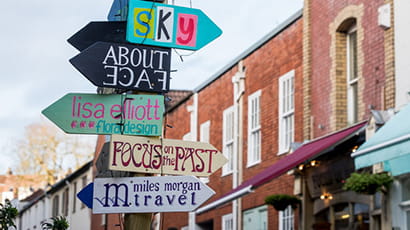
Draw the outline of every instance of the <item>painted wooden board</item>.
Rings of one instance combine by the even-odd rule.
[[[205,14],[201,10],[190,8],[145,1],[137,0],[130,0],[129,4],[126,35],[126,40],[132,43],[134,43],[182,49],[197,50],[203,47],[221,35],[222,33],[221,29]]]
[[[91,189],[87,186],[85,191],[80,191],[78,197],[86,204],[92,207],[93,213],[137,213],[160,212],[188,212],[194,210],[216,193],[194,176],[162,176],[160,177],[139,177],[105,178],[96,178]]]
[[[158,93],[168,92],[170,82],[171,48],[153,47],[149,46],[102,42],[96,42],[76,56],[70,59],[70,63],[81,73],[96,86],[109,88],[113,88],[151,92],[160,92]]]
[[[168,139],[153,138],[147,137],[135,137],[123,135],[112,135],[111,139],[110,150],[109,169],[123,171],[151,173],[158,173],[178,175],[208,176],[223,166],[228,161],[225,156],[209,143],[187,141]]]
[[[58,100],[42,111],[45,116],[67,133],[80,134],[119,134],[153,136],[160,136],[162,133],[162,125],[164,109],[164,97],[159,95],[121,95],[117,94],[113,95],[81,94],[69,93]]]

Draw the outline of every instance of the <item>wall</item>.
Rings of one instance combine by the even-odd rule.
[[[311,133],[305,133],[305,138],[312,139],[348,126],[346,108],[346,81],[342,79],[346,77],[346,60],[340,50],[342,45],[337,32],[343,30],[343,23],[350,18],[356,18],[356,25],[358,37],[358,58],[359,88],[358,107],[359,121],[367,119],[370,115],[369,109],[382,110],[391,107],[394,103],[390,98],[394,89],[390,84],[393,77],[390,73],[395,68],[391,64],[393,57],[383,43],[392,31],[386,30],[378,25],[378,8],[385,3],[383,0],[369,1],[354,0],[336,1],[313,1],[305,1],[305,7],[304,11],[309,17],[310,22],[306,23],[305,36],[306,40],[304,49],[310,51],[310,55],[305,57],[306,68],[305,93],[310,92],[310,109],[306,109],[305,120],[305,129]],[[387,50],[390,56],[385,56]]]
[[[242,60],[245,70],[245,91],[243,95],[242,121],[243,127],[242,133],[243,147],[243,160],[240,164],[243,169],[241,181],[245,181],[274,163],[287,154],[278,156],[278,82],[278,78],[292,70],[295,70],[295,141],[303,142],[302,124],[303,120],[302,53],[302,36],[303,20],[298,18],[272,37],[250,51],[233,63],[212,80],[198,90],[198,114],[197,131],[202,123],[210,120],[210,143],[220,150],[222,149],[223,132],[222,125],[223,111],[234,104],[232,78],[238,71],[238,63]],[[261,162],[254,166],[247,168],[247,132],[248,96],[261,89],[261,112],[262,152]],[[241,200],[242,211],[263,205],[265,196],[275,193],[293,193],[293,175],[284,175],[256,189],[254,193],[244,196]],[[193,103],[192,99],[181,105],[173,111],[167,114],[167,123],[174,127],[166,130],[166,137],[180,139],[190,131],[188,107]],[[232,205],[229,203],[217,208],[196,216],[196,223],[203,226],[212,222],[213,229],[222,229],[222,216],[232,212]],[[208,185],[217,193],[206,204],[213,202],[232,189],[232,174],[222,176],[222,170],[220,169],[210,176],[210,181]],[[162,221],[162,229],[173,227],[180,228],[188,225],[188,213],[164,213]],[[278,229],[278,213],[270,206],[268,212],[268,219],[269,229]],[[199,131],[196,136],[200,136]]]
[[[394,1],[394,13],[395,33],[394,40],[395,44],[396,66],[396,73],[395,71],[396,79],[396,84],[395,82],[396,90],[396,108],[399,109],[404,105],[410,102],[410,97],[409,93],[410,89],[410,77],[409,79],[410,67],[409,63],[410,55],[410,30],[407,28],[410,23],[410,17],[407,15],[410,11],[410,1]]]

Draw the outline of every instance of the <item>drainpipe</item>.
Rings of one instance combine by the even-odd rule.
[[[233,96],[234,100],[234,132],[233,159],[233,172],[232,187],[235,188],[239,186],[242,182],[242,172],[243,150],[242,146],[243,134],[243,121],[242,117],[243,103],[242,97],[245,91],[245,70],[242,59],[238,64],[238,72],[233,76],[232,81],[234,88]],[[239,198],[232,201],[233,229],[241,230],[242,228],[241,221],[242,223],[241,206],[241,199]]]
[[[191,141],[198,141],[197,135],[198,119],[198,93],[193,94],[193,104],[187,108],[188,112],[190,112],[190,137]],[[189,212],[188,215],[188,229],[191,230],[195,230],[196,228],[196,216],[195,212]]]

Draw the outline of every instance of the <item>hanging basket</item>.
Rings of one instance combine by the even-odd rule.
[[[286,209],[289,205],[294,209],[298,206],[297,205],[301,203],[300,199],[295,196],[286,194],[272,194],[274,195],[267,196],[265,199],[265,203],[271,205],[278,211],[282,211]]]
[[[393,179],[390,175],[386,173],[378,174],[371,174],[366,172],[364,173],[356,173],[356,172],[351,174],[349,178],[347,178],[345,183],[343,189],[352,191],[363,194],[372,195],[379,191],[386,193],[390,185],[393,181]]]

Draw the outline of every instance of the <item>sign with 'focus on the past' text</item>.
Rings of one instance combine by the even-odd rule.
[[[225,156],[209,143],[166,139],[143,137],[134,137],[123,135],[112,135],[111,139],[110,148],[109,169],[113,170],[152,173],[160,173],[178,175],[208,176],[220,168],[228,161]]]
[[[211,197],[215,192],[194,176],[163,176],[161,177],[132,177],[110,178],[95,178],[93,185],[93,194],[84,194],[81,196],[84,203],[92,203],[92,207],[93,213],[138,213],[161,212],[186,212],[194,210]],[[92,196],[92,202],[88,201]]]
[[[220,36],[222,33],[221,29],[208,18],[201,10],[190,8],[138,0],[129,0],[129,6],[126,35],[126,40],[132,43],[136,43],[157,46],[193,50],[198,50]]]
[[[42,113],[64,131],[67,133],[80,134],[124,134],[131,135],[160,136],[162,132],[162,124],[164,109],[164,97],[159,95],[108,95],[86,94],[79,94],[69,93],[64,96],[42,111]]]
[[[169,90],[171,49],[165,48],[136,45],[101,42],[97,42],[70,60],[71,64],[96,86],[112,88],[153,92],[166,92]]]

